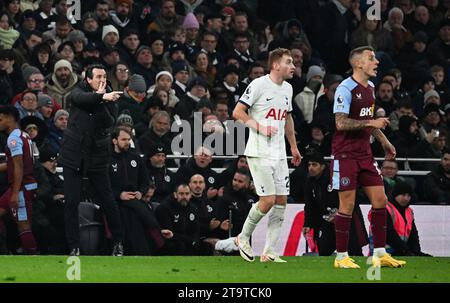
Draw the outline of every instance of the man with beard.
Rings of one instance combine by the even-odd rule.
[[[424,184],[424,193],[426,200],[435,204],[449,204],[450,198],[450,150],[446,147],[442,152],[441,162],[440,162],[439,166],[427,175]]]
[[[116,10],[110,12],[111,22],[119,31],[121,35],[126,29],[133,28],[138,28],[131,16],[133,15],[133,0],[116,0],[115,2],[116,6]]]
[[[63,109],[68,110],[71,105],[67,102],[67,98],[70,94],[75,86],[78,82],[78,77],[73,71],[71,63],[64,59],[62,59],[55,63],[54,72],[48,80],[46,84],[47,92]]]
[[[202,175],[206,181],[206,187],[207,195],[208,199],[212,199],[216,197],[218,192],[219,179],[219,175],[211,168],[212,156],[212,151],[207,148],[201,145],[196,151],[192,160],[192,158],[183,166],[181,166],[177,172],[176,178],[177,182],[181,183],[184,182],[188,183],[190,179],[193,175],[198,174]]]
[[[111,92],[106,82],[106,72],[102,65],[89,65],[86,71],[86,77],[84,81],[76,85],[68,98],[71,103],[71,108],[68,126],[64,134],[64,142],[61,148],[58,161],[63,167],[64,181],[64,191],[66,199],[65,206],[65,213],[66,233],[71,255],[79,256],[80,252],[79,217],[78,206],[81,200],[82,181],[87,177],[97,203],[100,203],[106,215],[109,226],[112,232],[114,245],[112,255],[117,256],[123,256],[122,235],[122,228],[119,213],[109,181],[108,167],[111,154],[110,146],[111,142],[110,129],[114,125],[117,114],[117,106],[116,102],[120,96],[121,92]]]
[[[216,218],[215,209],[216,203],[208,199],[205,190],[206,186],[204,177],[199,174],[195,174],[190,179],[189,186],[192,193],[192,197],[191,204],[197,207],[199,216],[200,232],[200,238],[201,242],[200,247],[200,254],[205,255],[211,255],[212,253],[211,248],[214,247],[218,231],[223,230],[227,230],[230,228],[229,221],[225,222],[222,222]]]
[[[151,200],[160,203],[168,197],[173,192],[173,188],[175,179],[175,174],[167,169],[166,162],[166,157],[167,151],[163,144],[153,144],[145,158],[148,159],[146,164],[149,177],[151,183],[155,188],[154,194]]]
[[[378,86],[376,104],[384,109],[386,113],[386,116],[390,116],[390,115],[395,109],[395,105],[397,102],[394,97],[394,89],[391,83],[391,82],[386,81],[382,81]]]
[[[155,144],[162,144],[169,153],[171,150],[171,143],[170,122],[171,122],[169,114],[165,111],[158,111],[153,117],[150,122],[150,128],[138,139],[143,153],[145,154],[148,153],[151,146]]]
[[[181,26],[182,22],[182,17],[176,14],[175,9],[175,0],[163,0],[161,4],[160,11],[159,15],[156,18],[147,28],[147,33],[154,32],[154,31],[163,33],[174,32],[177,28]]]
[[[163,254],[168,255],[196,255],[198,251],[200,229],[199,224],[198,212],[197,208],[190,203],[192,196],[191,190],[187,184],[181,184],[177,186],[173,197],[159,206],[156,210],[156,216],[160,225],[167,233],[165,234],[166,242],[163,248]]]
[[[158,223],[152,210],[146,202],[142,201],[143,194],[147,193],[150,184],[145,166],[140,156],[129,149],[130,147],[131,134],[128,128],[119,125],[114,131],[112,135],[112,140],[114,147],[112,155],[111,165],[109,169],[111,184],[115,199],[118,203],[120,209],[125,230],[125,249],[128,254],[146,255],[155,251],[163,245],[163,240]]]

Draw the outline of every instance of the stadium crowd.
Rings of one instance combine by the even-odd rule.
[[[171,130],[173,125],[181,126],[185,120],[195,131],[195,124],[201,124],[201,139],[219,135],[225,138],[233,135],[230,121],[233,108],[251,81],[266,74],[268,53],[277,47],[289,48],[296,68],[294,77],[289,81],[293,88],[293,112],[299,148],[305,156],[314,151],[311,160],[331,154],[331,140],[335,127],[333,110],[334,94],[339,83],[351,74],[348,56],[351,49],[365,45],[373,47],[380,62],[375,80],[376,104],[372,109],[374,117],[390,117],[391,124],[383,131],[397,149],[397,158],[438,158],[440,162],[407,162],[385,161],[379,164],[389,201],[397,205],[397,194],[410,193],[412,202],[424,202],[432,204],[450,204],[450,0],[381,0],[380,17],[370,18],[371,6],[360,0],[252,0],[113,0],[81,1],[79,21],[72,13],[71,2],[66,0],[0,0],[0,104],[13,104],[20,113],[20,127],[32,138],[34,155],[38,155],[35,171],[38,187],[33,206],[32,228],[41,254],[64,254],[68,252],[64,226],[65,191],[62,175],[57,172],[58,158],[70,117],[73,113],[71,93],[86,79],[86,69],[96,63],[105,68],[109,89],[124,92],[117,101],[117,116],[109,144],[114,152],[109,165],[111,185],[123,225],[125,254],[207,255],[236,252],[234,237],[240,232],[252,202],[257,201],[245,156],[232,160],[213,160],[214,151],[198,146],[187,148],[194,156],[188,160],[167,158],[178,151],[172,149],[172,143],[181,133]],[[312,196],[308,190],[317,174],[310,174],[307,157],[291,174],[291,203],[308,203]],[[0,253],[21,252],[13,222],[6,216],[0,222]],[[398,170],[431,171],[425,176],[398,176]],[[375,140],[371,147],[375,156],[384,157],[383,150]],[[1,171],[0,193],[8,188],[7,175]],[[0,149],[5,149],[7,134],[0,134]],[[106,223],[104,235],[111,239],[110,225]],[[358,203],[368,202],[364,194],[358,194]],[[83,188],[83,194],[90,197],[90,188]],[[413,251],[421,251],[415,242]],[[222,173],[212,168],[225,168]]]

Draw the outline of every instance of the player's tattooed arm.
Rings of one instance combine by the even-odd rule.
[[[375,139],[383,145],[386,144],[390,144],[390,143],[384,134],[380,129],[373,129],[371,134],[372,134],[373,137],[375,137]]]
[[[349,118],[348,119],[348,114],[342,113],[336,113],[335,115],[336,125],[336,129],[340,131],[351,131],[360,130],[371,126],[370,124],[371,120],[357,120]]]

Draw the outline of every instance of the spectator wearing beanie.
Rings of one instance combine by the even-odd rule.
[[[124,94],[119,98],[118,102],[119,112],[122,112],[123,110],[127,110],[132,118],[133,123],[135,124],[139,122],[144,111],[142,110],[146,107],[146,102],[145,100],[147,88],[146,83],[144,77],[138,74],[133,74],[130,78],[127,85],[124,90]]]
[[[441,105],[441,101],[439,93],[435,90],[434,89],[430,90],[424,94],[424,104],[425,106],[431,103],[435,104],[439,106]]]
[[[306,78],[307,84],[301,93],[294,97],[293,107],[295,107],[294,111],[300,110],[305,120],[308,124],[312,122],[314,112],[317,106],[318,100],[324,93],[323,79],[325,75],[325,71],[321,67],[316,65],[313,65],[309,67]]]
[[[159,70],[154,66],[153,62],[153,57],[150,46],[145,45],[141,45],[135,53],[136,63],[134,64],[132,69],[135,74],[139,74],[143,76],[146,82],[146,87],[151,87],[154,83],[155,77]]]
[[[241,96],[243,92],[239,85],[239,81],[241,72],[234,64],[229,64],[223,68],[222,74],[221,79],[222,77],[222,81],[220,87],[224,88],[227,93],[228,97],[228,108],[234,108],[235,104]]]
[[[386,248],[387,252],[395,256],[430,256],[427,254],[422,252],[421,249],[418,232],[415,222],[414,213],[410,206],[412,197],[414,194],[412,188],[406,183],[402,182],[398,182],[393,189],[392,198],[387,202],[386,239]],[[373,248],[371,242],[371,251]],[[370,219],[371,214],[369,214]]]
[[[183,21],[182,28],[186,30],[186,44],[193,48],[197,46],[196,43],[198,38],[199,30],[200,27],[197,19],[193,13],[188,13],[185,17]]]
[[[173,191],[173,187],[175,182],[175,174],[167,169],[166,162],[166,155],[171,152],[167,150],[164,145],[160,144],[153,144],[145,155],[145,161],[149,178],[152,182],[155,188],[155,192],[151,201],[154,201],[160,203],[166,199]]]
[[[89,43],[85,35],[82,31],[78,30],[73,30],[75,31],[70,32],[68,36],[68,40],[73,43],[74,48],[77,59],[80,59],[81,56],[85,46]]]
[[[174,81],[173,77],[171,73],[167,71],[161,71],[156,75],[155,80],[155,85],[151,86],[147,92],[149,95],[153,95],[155,90],[163,90],[167,92],[168,92],[169,96],[168,105],[169,108],[176,108],[180,100],[177,96],[176,97],[175,91],[172,87],[173,81]]]
[[[68,124],[69,114],[66,110],[60,109],[55,114],[53,121],[49,126],[49,133],[48,138],[50,146],[52,151],[59,153],[64,135],[64,132]]]
[[[174,77],[173,89],[175,90],[175,95],[180,99],[185,95],[187,87],[190,77],[188,64],[183,60],[180,60],[172,62],[172,74]]]
[[[42,93],[38,93],[38,109],[39,111],[42,115],[44,119],[47,123],[51,121],[53,112],[54,110],[53,100],[49,95]]]
[[[116,47],[120,39],[119,32],[113,25],[105,25],[104,27],[103,25],[102,36],[102,40],[104,44],[105,47]]]
[[[36,67],[28,65],[28,66],[24,68],[22,72],[23,78],[25,80],[26,86],[25,90],[42,91],[45,87],[44,77],[42,74]],[[15,96],[11,101],[11,104],[15,104],[19,101],[21,100],[23,92],[21,92]]]
[[[76,84],[78,83],[79,79],[77,75],[73,71],[71,63],[66,60],[62,59],[55,63],[54,72],[48,80],[46,85],[48,94],[55,99],[58,104],[64,109],[68,110],[71,105],[66,103],[66,99],[69,95]]]

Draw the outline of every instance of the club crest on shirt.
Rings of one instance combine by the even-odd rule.
[[[167,174],[164,178],[166,182],[170,182],[171,181],[171,177],[168,175]]]
[[[189,218],[190,221],[194,221],[195,219],[195,215],[192,213],[190,213]]]
[[[330,183],[327,187],[327,191],[330,192],[332,192],[333,189],[331,184]]]
[[[341,177],[340,183],[341,181],[341,185],[346,186],[348,186],[350,183],[350,181],[348,177],[343,177],[342,179]]]
[[[137,162],[134,160],[133,159],[130,163],[133,168],[137,167]]]
[[[342,104],[344,101],[343,95],[342,97],[340,94],[337,98],[337,102],[338,104]]]
[[[11,140],[9,145],[12,147],[15,147],[17,145],[17,141],[14,139],[12,140]]]

